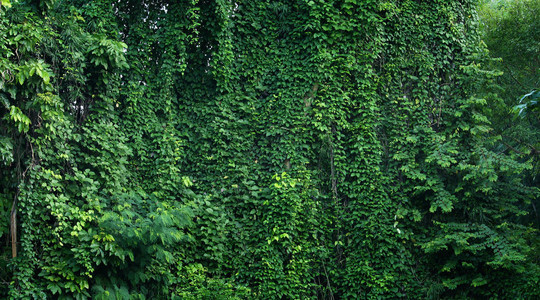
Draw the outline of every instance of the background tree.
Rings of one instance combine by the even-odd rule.
[[[494,97],[490,103],[490,119],[493,125],[495,134],[502,138],[498,150],[510,153],[522,161],[528,161],[534,166],[523,174],[529,184],[538,186],[538,175],[540,171],[539,159],[540,133],[540,121],[537,103],[540,89],[540,22],[538,18],[540,11],[540,2],[531,0],[508,0],[504,1],[484,1],[479,7],[480,26],[483,40],[490,52],[490,56],[494,59],[492,67],[503,71],[496,81],[498,88],[496,92],[500,98]],[[531,203],[531,221],[539,229],[539,213],[536,209],[538,202]]]

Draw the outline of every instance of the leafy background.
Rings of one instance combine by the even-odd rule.
[[[537,185],[538,163],[538,114],[535,97],[538,60],[516,59],[515,52],[538,58],[536,1],[472,1],[231,1],[227,0],[143,1],[1,1],[0,12],[0,179],[0,212],[6,221],[1,225],[0,294],[8,298],[187,299],[510,298],[534,298],[539,296]],[[516,24],[523,24],[515,37],[526,44],[500,40]],[[522,90],[509,83],[514,79],[522,82]]]

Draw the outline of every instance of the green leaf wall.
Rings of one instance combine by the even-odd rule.
[[[1,227],[0,294],[9,298],[184,299],[256,299],[537,298],[539,266],[531,254],[535,249],[528,239],[539,232],[518,222],[522,205],[538,196],[538,189],[522,184],[519,174],[531,166],[489,148],[491,125],[485,114],[487,99],[482,93],[498,74],[487,69],[487,54],[478,36],[475,1],[241,1],[219,0],[149,1],[14,1],[0,8],[0,176],[0,211],[7,221]]]

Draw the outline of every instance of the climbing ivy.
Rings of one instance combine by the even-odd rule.
[[[518,175],[532,166],[496,150],[486,110],[489,89],[499,73],[490,70],[490,61],[478,35],[475,1],[357,1],[353,0],[243,1],[222,0],[146,1],[1,1],[0,12],[0,156],[0,212],[7,220],[0,226],[1,248],[1,295],[12,298],[183,299],[242,299],[429,298],[538,297],[538,266],[531,256],[535,248],[526,238],[539,233],[521,222],[522,206],[538,196],[537,188],[525,185]]]

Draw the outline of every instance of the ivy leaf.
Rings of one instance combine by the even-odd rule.
[[[10,2],[10,0],[1,0],[1,6],[8,8],[10,8],[12,6]]]

